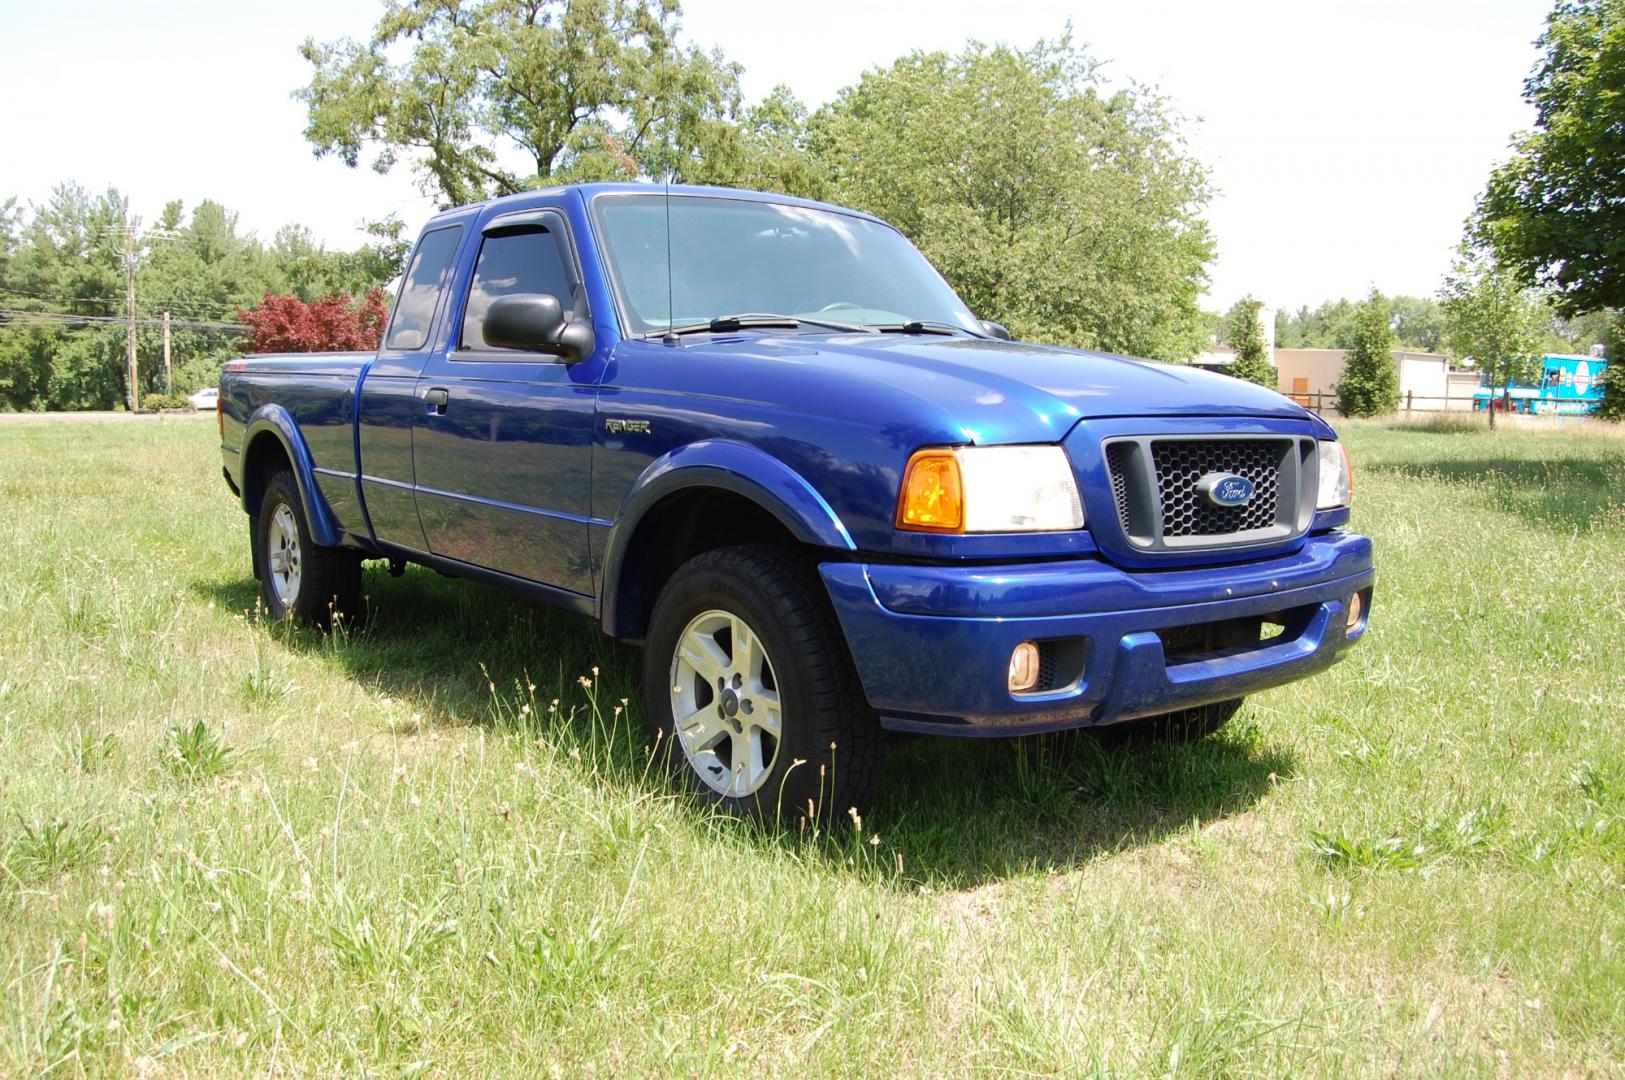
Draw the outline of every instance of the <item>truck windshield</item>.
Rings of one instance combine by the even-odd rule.
[[[806,317],[805,329],[818,329],[815,319],[865,326],[915,322],[942,323],[980,334],[978,321],[929,263],[895,229],[855,216],[793,205],[706,196],[671,195],[669,249],[667,196],[654,194],[600,196],[593,204],[606,261],[632,335],[675,326],[688,326],[746,312]]]

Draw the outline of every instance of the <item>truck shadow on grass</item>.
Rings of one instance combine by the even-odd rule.
[[[897,749],[889,760],[885,782],[871,814],[888,841],[921,876],[951,887],[969,887],[1014,875],[1069,870],[1099,856],[1157,842],[1168,834],[1247,811],[1277,782],[1293,775],[1293,759],[1283,749],[1265,744],[1245,718],[1245,709],[1225,732],[1193,744],[1138,744],[1111,735],[1082,732],[1008,740],[919,739]]]
[[[965,888],[1015,875],[1071,869],[1103,854],[1140,846],[1200,823],[1245,811],[1294,768],[1291,756],[1259,739],[1244,710],[1223,734],[1191,745],[1141,745],[1085,733],[1007,740],[901,739],[892,749],[878,796],[864,828],[883,836],[885,857],[852,872],[890,876],[901,857],[900,882],[927,881],[945,888]],[[614,737],[603,740],[584,730],[553,733],[584,747],[583,767],[629,788],[666,789],[648,765],[638,678],[641,651],[606,638],[580,616],[533,606],[477,584],[453,581],[416,568],[402,581],[370,567],[364,580],[370,606],[364,623],[330,634],[268,624],[254,628],[292,649],[339,665],[350,679],[404,703],[428,725],[486,724],[496,731],[512,730],[521,698],[537,701],[536,712],[558,698],[562,713],[577,705],[577,729],[588,726],[583,677],[605,715],[626,700]],[[253,612],[258,594],[257,582],[244,579],[197,585],[199,594],[227,610]],[[768,844],[785,842],[767,831],[740,824]],[[844,856],[828,859],[832,869],[848,866]]]
[[[1426,462],[1372,462],[1362,465],[1361,470],[1402,479],[1445,484],[1462,489],[1493,509],[1514,514],[1537,526],[1570,532],[1625,525],[1625,455],[1611,459],[1569,458],[1534,460],[1511,458],[1443,459]]]

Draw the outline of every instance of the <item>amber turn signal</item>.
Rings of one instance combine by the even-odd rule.
[[[954,451],[947,449],[924,449],[913,454],[906,467],[900,495],[896,524],[901,529],[946,533],[963,533],[965,516],[963,484],[958,461]]]

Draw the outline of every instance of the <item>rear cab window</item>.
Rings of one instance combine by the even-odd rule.
[[[442,288],[447,280],[462,232],[462,225],[428,231],[422,238],[405,274],[385,340],[385,348],[406,351],[420,350],[428,345],[432,321]]]

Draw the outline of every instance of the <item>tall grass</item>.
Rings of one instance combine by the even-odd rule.
[[[1320,678],[1255,697],[1221,737],[1185,748],[1065,740],[900,743],[869,819],[831,835],[787,834],[718,819],[665,784],[643,739],[635,654],[576,620],[428,573],[367,574],[367,617],[322,636],[259,616],[242,517],[221,485],[208,422],[0,427],[0,549],[8,554],[0,597],[0,1074],[85,1074],[946,1075],[1600,1074],[1619,1071],[1625,1048],[1625,443],[1581,430],[1461,432],[1344,424],[1357,466],[1357,525],[1377,538],[1380,572],[1372,631],[1348,660]]]

